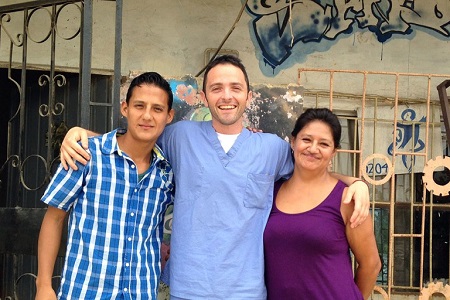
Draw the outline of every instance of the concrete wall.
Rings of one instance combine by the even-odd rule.
[[[289,3],[253,0],[248,2],[251,12],[246,9],[222,48],[236,50],[247,67],[251,82],[261,84],[288,84],[297,83],[299,67],[316,68],[349,69],[376,71],[450,74],[450,46],[449,42],[450,2],[441,0],[415,1],[384,0],[380,1],[322,1],[322,7],[312,1],[292,1],[292,14],[289,16]],[[156,0],[125,0],[123,10],[123,37],[122,74],[126,75],[133,70],[155,70],[166,76],[176,77],[197,74],[204,65],[206,49],[218,47],[238,16],[243,0],[177,0],[160,1]],[[113,56],[113,34],[115,1],[98,1],[94,2],[94,17],[93,68],[111,69]],[[78,66],[78,53],[75,46],[79,39],[68,42],[59,38],[60,53],[56,59],[57,66]],[[81,19],[75,7],[68,6],[62,13],[60,31],[62,35],[69,36]],[[28,60],[37,64],[48,64],[41,54],[49,50],[45,45],[31,42],[28,46],[35,50]],[[326,88],[327,78],[311,78],[301,82],[309,89]],[[359,92],[353,90],[354,85],[351,80],[336,87],[338,92]],[[414,84],[410,84],[405,92],[405,97],[415,97]],[[36,22],[47,17],[43,11],[34,16]],[[16,23],[3,25],[7,27],[21,26],[21,22],[16,19]],[[6,51],[2,50],[0,60],[7,62]],[[3,0],[2,5],[17,3],[17,0]],[[5,35],[2,31],[2,48],[9,47],[4,41]],[[43,33],[36,30],[35,34],[38,38]],[[20,51],[14,51],[15,57],[20,57]],[[265,3],[272,7],[264,7],[261,2]]]

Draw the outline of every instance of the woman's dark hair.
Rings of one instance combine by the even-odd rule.
[[[249,81],[248,76],[246,70],[244,66],[239,58],[233,55],[223,55],[217,57],[212,61],[208,64],[205,70],[203,82],[203,92],[207,93],[206,92],[206,85],[208,73],[209,73],[211,69],[218,65],[223,64],[230,64],[238,68],[243,72],[245,79],[247,87],[247,91],[249,91],[250,90],[249,85]]]
[[[291,135],[295,138],[300,131],[307,125],[313,121],[319,121],[323,122],[329,126],[331,130],[335,147],[336,148],[340,148],[341,132],[341,126],[338,117],[330,110],[326,108],[309,108],[303,112],[297,120]]]
[[[170,85],[159,73],[153,72],[147,72],[139,75],[132,80],[128,89],[126,97],[126,101],[128,104],[131,97],[133,89],[137,86],[146,85],[153,85],[160,88],[166,92],[168,96],[168,102],[169,110],[172,109],[173,99],[173,94]]]

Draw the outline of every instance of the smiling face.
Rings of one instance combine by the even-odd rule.
[[[312,171],[326,171],[332,158],[333,158],[336,153],[336,148],[334,142],[332,130],[328,124],[322,121],[314,120],[305,125],[298,133],[295,138],[292,139],[291,144],[294,154],[296,168]]]
[[[127,133],[133,142],[148,144],[149,143],[154,144],[164,129],[166,125],[172,121],[174,114],[173,110],[169,109],[168,96],[167,92],[157,86],[150,84],[143,84],[134,87],[130,98],[127,103],[126,101],[122,102],[121,107],[121,112],[123,116],[127,118],[128,126]]]
[[[252,97],[252,93],[248,89],[244,74],[239,68],[230,64],[218,64],[210,70],[206,79],[205,90],[201,92],[201,97],[210,111],[212,116],[212,125],[217,132],[225,134],[235,134],[240,133],[243,127],[242,122],[244,111]]]

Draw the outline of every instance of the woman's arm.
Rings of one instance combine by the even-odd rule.
[[[381,268],[381,263],[376,243],[373,227],[372,217],[369,214],[368,218],[356,228],[351,228],[349,220],[351,212],[351,208],[346,205],[341,205],[341,209],[343,216],[345,222],[346,220],[346,235],[352,252],[358,265],[355,271],[355,282],[366,300],[371,294],[375,285],[377,277]]]

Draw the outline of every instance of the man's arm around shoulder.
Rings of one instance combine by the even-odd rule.
[[[65,136],[63,141],[61,145],[60,153],[60,157],[61,163],[65,170],[68,170],[69,167],[75,170],[79,170],[75,162],[76,161],[80,162],[81,164],[85,165],[90,158],[90,154],[86,151],[88,148],[88,137],[101,135],[100,134],[84,129],[80,127],[72,127]],[[81,141],[81,145],[77,142]]]

